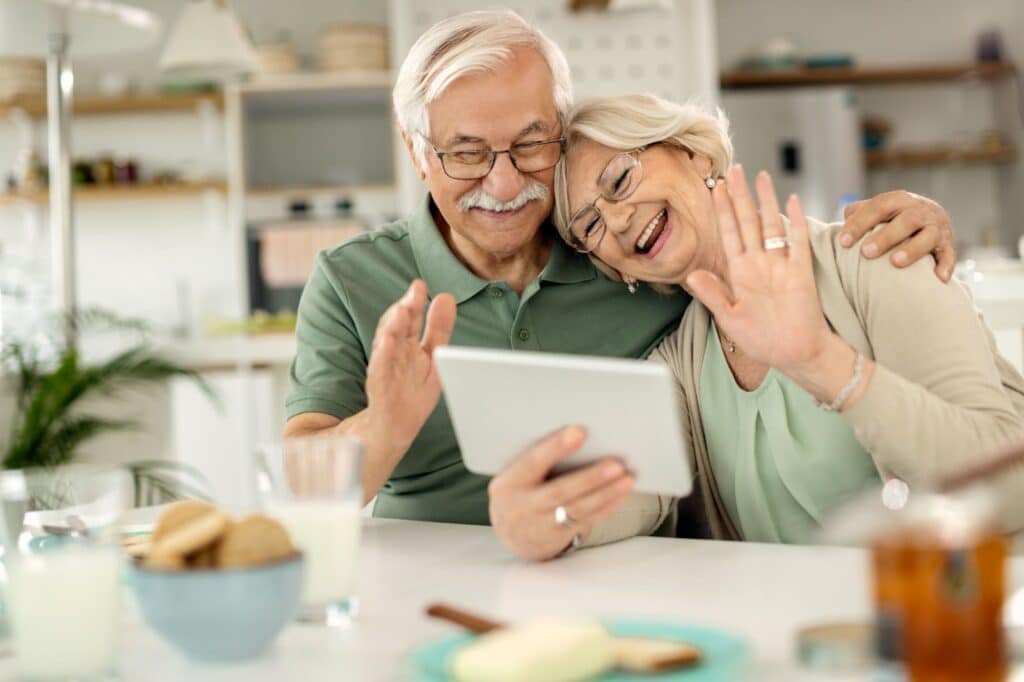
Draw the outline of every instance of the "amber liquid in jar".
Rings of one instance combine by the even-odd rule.
[[[927,531],[906,529],[876,540],[871,546],[876,602],[876,650],[881,666],[889,671],[901,670],[906,679],[915,682],[994,682],[1004,680],[1007,672],[1006,647],[1002,623],[1002,609],[1005,592],[1004,567],[1008,549],[1004,538],[994,533],[986,533],[961,546],[953,546]]]

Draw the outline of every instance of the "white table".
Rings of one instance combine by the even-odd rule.
[[[601,548],[589,549],[550,563],[530,564],[514,558],[500,546],[488,527],[367,519],[360,559],[361,614],[352,629],[334,630],[299,624],[288,626],[265,657],[246,664],[219,667],[190,664],[146,627],[132,607],[126,617],[121,677],[128,682],[228,681],[233,682],[402,680],[411,677],[407,654],[419,645],[456,632],[454,627],[425,618],[422,611],[429,602],[446,601],[503,620],[527,619],[543,615],[586,617],[644,617],[720,628],[750,639],[754,657],[748,679],[789,681],[824,679],[799,670],[794,663],[795,633],[802,626],[820,621],[871,618],[867,553],[854,549],[638,538]],[[1024,559],[1013,559],[1014,586],[1022,584]],[[13,660],[1,659],[0,680],[13,678]]]

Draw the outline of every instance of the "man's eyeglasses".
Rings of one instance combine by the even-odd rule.
[[[599,177],[597,184],[599,197],[613,203],[624,200],[633,194],[642,180],[643,168],[638,155],[646,148],[642,147],[632,151],[618,154],[609,161]],[[579,209],[571,218],[569,228],[573,248],[582,253],[590,253],[598,246],[607,228],[605,219],[595,204],[596,200]]]
[[[447,151],[439,150],[431,144],[432,149],[440,161],[444,172],[449,177],[456,180],[476,180],[486,177],[491,171],[499,154],[508,154],[511,162],[518,171],[529,174],[550,169],[557,164],[561,156],[565,139],[561,137],[556,139],[517,144],[505,150],[495,150],[479,147]]]

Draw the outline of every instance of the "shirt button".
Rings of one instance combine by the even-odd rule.
[[[518,336],[521,341],[528,341],[530,337],[530,333],[528,329],[522,328],[524,329],[520,329]]]
[[[503,290],[497,287],[491,287],[489,290],[490,296],[495,298],[499,298],[503,296]]]

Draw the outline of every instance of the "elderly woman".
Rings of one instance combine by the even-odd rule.
[[[786,203],[787,220],[781,215],[770,177],[763,171],[754,181],[761,212],[757,211],[740,166],[733,166],[726,122],[693,106],[672,104],[652,96],[628,96],[590,102],[573,111],[566,130],[567,150],[556,172],[556,225],[564,239],[633,291],[643,282],[658,288],[683,287],[695,297],[678,330],[658,347],[651,358],[669,365],[677,380],[686,439],[699,480],[697,488],[703,519],[712,537],[788,543],[807,538],[830,508],[867,486],[898,477],[913,487],[957,472],[1001,445],[1024,436],[1024,380],[1000,355],[962,286],[937,280],[927,259],[903,271],[839,246],[839,226],[806,219],[795,195]]]

